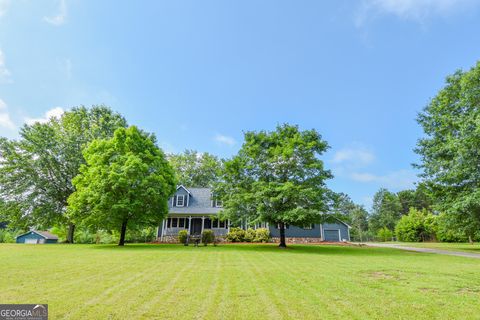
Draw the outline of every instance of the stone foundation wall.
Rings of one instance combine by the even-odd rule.
[[[303,244],[314,243],[318,243],[323,242],[321,238],[299,237],[287,237],[286,240],[287,243],[294,243]],[[164,236],[162,242],[159,237],[156,242],[169,243],[179,243],[178,236]],[[279,243],[281,238],[277,237],[272,237],[270,241],[271,242],[275,243]],[[226,242],[226,241],[225,237],[216,237],[217,241],[221,243],[222,242]]]
[[[318,237],[319,238],[303,237],[286,237],[286,242],[289,243],[299,243],[303,244],[308,243],[318,243],[322,242],[322,239]],[[278,237],[273,237],[272,236],[271,241],[275,243],[279,243],[280,242],[280,238]]]
[[[156,239],[159,241],[157,242],[170,243],[179,243],[178,236],[169,235],[165,235],[162,242],[160,238]]]

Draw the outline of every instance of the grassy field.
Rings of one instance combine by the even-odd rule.
[[[0,303],[49,303],[50,319],[347,319],[478,319],[480,314],[480,260],[467,258],[408,252],[385,248],[297,245],[283,251],[272,245],[226,245],[215,247],[186,247],[179,245],[129,245],[123,248],[107,245],[30,245],[0,244]]]
[[[386,242],[388,243],[405,246],[413,247],[430,248],[446,250],[455,251],[460,251],[474,253],[480,253],[480,243],[468,244],[470,243],[441,243],[425,242],[421,243],[413,242],[414,243],[408,242]]]

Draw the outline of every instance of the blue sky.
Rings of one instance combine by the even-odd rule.
[[[242,132],[246,130],[272,130],[277,124],[286,122],[318,130],[332,147],[323,159],[336,177],[328,183],[333,190],[346,192],[357,202],[369,206],[374,193],[382,186],[394,191],[410,187],[418,179],[410,164],[418,160],[412,149],[422,132],[415,120],[416,115],[444,84],[445,76],[460,68],[468,70],[480,57],[480,0],[437,0],[233,1],[160,1],[0,0],[0,134],[14,139],[23,123],[42,120],[75,106],[105,103],[125,116],[129,122],[156,134],[162,148],[168,152],[180,152],[187,148],[209,152],[226,158],[237,152],[242,142]]]

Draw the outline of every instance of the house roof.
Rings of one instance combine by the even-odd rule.
[[[47,239],[54,239],[58,240],[58,236],[55,235],[50,233],[51,232],[45,231],[34,231],[38,234],[41,235]]]
[[[222,208],[214,207],[212,205],[212,190],[209,188],[193,188],[181,186],[177,189],[177,193],[180,187],[181,187],[188,192],[190,197],[188,202],[188,206],[182,207],[172,206],[171,200],[168,204],[169,206],[169,214],[216,214],[220,212]]]
[[[188,194],[190,194],[192,193],[188,190],[190,189],[188,189],[184,186],[182,185],[178,185],[176,190],[181,189],[179,188],[183,188]]]
[[[55,235],[54,235],[47,231],[42,231],[32,230],[30,231],[25,233],[18,236],[17,237],[17,238],[31,233],[35,233],[39,235],[45,239],[58,240],[58,237]]]
[[[337,218],[335,218],[339,223],[343,224],[350,229],[352,228],[350,225],[343,221]]]

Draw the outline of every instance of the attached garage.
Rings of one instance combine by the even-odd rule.
[[[344,222],[337,219],[336,218],[336,222],[333,221],[329,223],[322,224],[322,240],[329,242],[339,242],[350,241],[350,226]]]
[[[330,230],[324,230],[324,239],[325,241],[334,242],[339,242],[340,240],[340,229],[332,229],[334,230],[328,229]]]
[[[37,231],[33,230],[21,235],[19,235],[16,239],[16,243],[35,244],[46,244],[57,243],[58,241],[58,237],[46,231]]]

